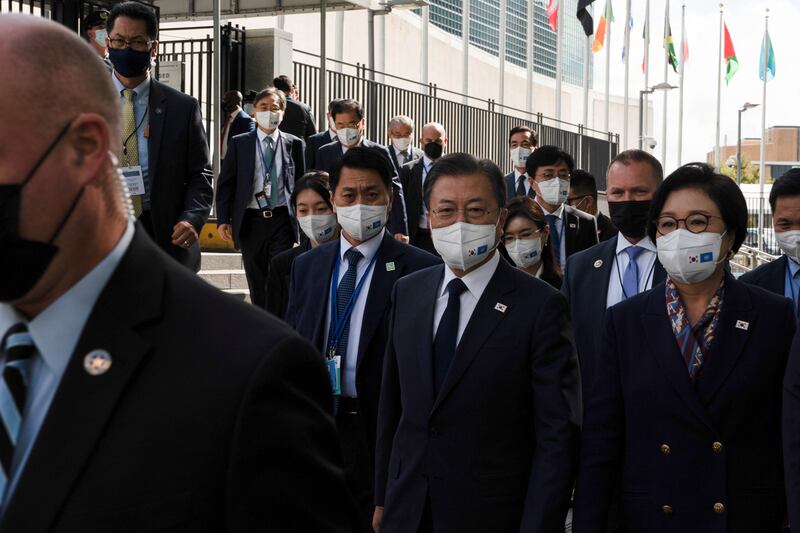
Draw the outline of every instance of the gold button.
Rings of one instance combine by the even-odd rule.
[[[661,453],[665,455],[669,455],[671,453],[671,449],[669,445],[665,444],[660,445],[660,449]]]
[[[715,513],[720,514],[724,513],[725,512],[725,508],[724,504],[718,502],[714,504],[713,508]]]
[[[718,454],[722,452],[723,451],[723,447],[722,443],[716,441],[712,444],[712,448],[714,452]]]
[[[667,505],[663,505],[662,508],[662,512],[665,514],[672,514],[673,512],[673,510],[671,506]]]

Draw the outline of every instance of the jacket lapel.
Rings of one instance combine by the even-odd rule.
[[[294,171],[294,162],[292,158],[292,141],[282,134],[279,134],[279,142],[281,143],[282,171],[282,175],[285,197],[287,205],[291,205],[290,197],[294,189],[295,180]]]
[[[327,313],[331,305],[330,300],[331,286],[334,267],[338,259],[340,251],[340,242],[337,238],[335,244],[326,247],[320,259],[320,267],[327,266],[327,269],[320,268],[320,271],[328,271],[328,276],[319,276],[313,275],[313,271],[309,271],[310,277],[302,281],[309,284],[309,289],[310,294],[321,296],[321,304],[312,306],[313,313],[310,319],[314,326],[312,344],[318,348],[321,352],[325,353],[326,349],[324,345],[326,332],[325,328]]]
[[[411,319],[415,326],[412,330],[423,339],[417,344],[418,350],[415,354],[419,365],[420,385],[421,393],[425,395],[425,402],[428,412],[432,412],[434,404],[433,365],[433,329],[435,305],[438,298],[438,290],[444,275],[444,265],[439,265],[436,269],[432,270],[420,284],[419,288],[421,297],[413,299],[417,304]]]
[[[608,291],[612,267],[616,258],[616,250],[618,237],[614,237],[604,242],[601,246],[597,247],[597,254],[591,259],[594,278],[591,282],[590,290],[594,292],[591,302],[597,307],[594,316],[601,317],[605,315]]]
[[[94,307],[63,376],[15,490],[4,512],[0,529],[6,531],[45,531],[49,530],[79,478],[123,392],[142,360],[152,347],[150,340],[135,330],[138,325],[158,318],[161,314],[164,278],[163,271],[151,259],[155,250],[140,226],[137,231],[130,247]],[[105,350],[112,357],[112,365],[108,372],[97,376],[90,375],[84,369],[84,356],[94,350]]]
[[[781,257],[773,261],[766,270],[764,278],[764,282],[762,286],[767,290],[780,295],[785,295],[785,286],[787,274],[786,272],[788,259],[786,255],[782,255]],[[795,295],[795,300],[799,295]]]
[[[579,219],[569,211],[569,206],[565,205],[563,213],[564,215],[564,224],[563,231],[565,240],[566,238],[565,247],[566,257],[570,256],[575,252],[577,243],[576,242],[579,231]]]
[[[255,193],[254,176],[255,178],[255,159],[257,152],[256,145],[258,141],[257,131],[253,130],[247,137],[247,142],[243,143],[243,150],[241,162],[242,171],[238,177],[244,182],[240,184],[243,191],[249,191],[245,198],[244,210],[247,206]]]
[[[167,114],[166,98],[160,88],[160,83],[151,77],[150,80],[149,114],[148,119],[149,130],[148,149],[148,172],[151,185],[155,183],[158,164],[158,159],[163,131],[164,122]]]

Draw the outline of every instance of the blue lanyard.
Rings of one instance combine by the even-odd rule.
[[[338,260],[334,268],[332,279],[330,300],[331,304],[330,309],[330,316],[331,316],[327,347],[327,356],[329,360],[335,355],[335,351],[340,341],[344,328],[348,323],[358,297],[363,287],[364,283],[375,263],[378,255],[376,252],[354,290],[346,306],[342,316],[337,316],[338,305],[336,292],[339,282],[339,271],[341,260]]]
[[[791,274],[791,268],[788,262],[790,260],[787,259],[786,273],[786,277],[789,284],[790,289],[790,293],[791,299],[793,303],[793,309],[797,318],[798,312],[797,300],[798,294],[798,290],[795,286],[793,281],[793,277]]]
[[[272,159],[269,165],[267,165],[263,152],[261,145],[263,143],[257,138],[257,146],[260,158],[261,158],[265,181],[268,176],[270,176],[275,165],[276,158],[278,154],[278,147],[276,146],[273,150],[273,154]],[[276,145],[278,144],[276,141]]]

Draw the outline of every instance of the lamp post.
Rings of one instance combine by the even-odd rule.
[[[737,154],[736,158],[737,170],[737,184],[741,185],[742,174],[741,151],[741,131],[742,113],[750,109],[754,108],[758,106],[758,104],[754,104],[747,102],[738,110],[738,118],[737,141]]]
[[[669,90],[679,88],[666,82],[662,82],[647,89],[640,90],[639,99],[639,150],[643,149],[643,145],[645,138],[645,132],[643,131],[644,105],[644,94],[651,94],[658,90]],[[663,165],[665,162],[661,161]]]

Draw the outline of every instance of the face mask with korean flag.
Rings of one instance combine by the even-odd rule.
[[[454,270],[466,271],[485,260],[496,245],[496,224],[482,224],[478,225],[465,222],[457,222],[449,226],[431,229],[431,235],[434,246],[447,266]]]
[[[388,205],[371,205],[357,204],[350,206],[336,206],[336,214],[339,224],[352,238],[362,242],[366,241],[379,234],[382,229],[385,225],[388,219]]]
[[[685,229],[677,229],[665,235],[658,237],[656,241],[658,259],[670,277],[681,283],[688,284],[698,283],[706,280],[713,274],[717,267],[725,258],[720,258],[720,252],[723,234],[712,232],[693,233]]]

